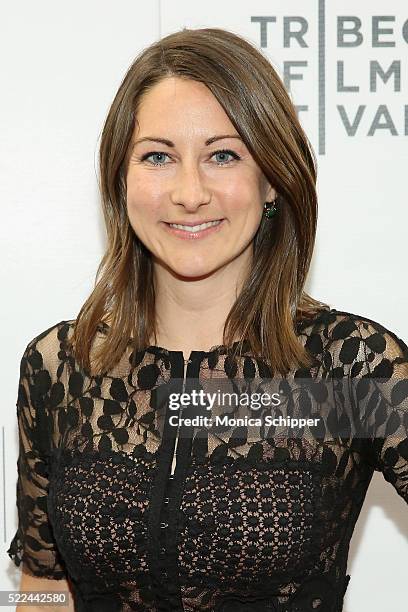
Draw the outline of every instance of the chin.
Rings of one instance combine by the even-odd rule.
[[[213,266],[209,267],[208,263],[201,265],[195,265],[190,261],[188,265],[179,265],[173,266],[170,264],[168,264],[168,268],[172,271],[173,274],[179,277],[194,279],[203,278],[212,274],[219,266]]]
[[[204,269],[197,269],[193,270],[189,268],[190,269],[186,269],[180,268],[182,269],[173,269],[173,273],[177,276],[181,278],[189,279],[191,280],[204,278],[211,275],[214,271],[213,269],[209,270],[208,268]]]

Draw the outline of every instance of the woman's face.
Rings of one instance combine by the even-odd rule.
[[[207,87],[199,82],[168,76],[143,96],[137,117],[136,128],[133,135],[127,175],[127,211],[131,225],[138,237],[154,256],[154,260],[182,277],[194,278],[206,276],[228,265],[246,264],[252,255],[252,242],[262,218],[264,202],[273,200],[276,194],[257,165],[222,107]],[[221,220],[219,226],[203,231],[170,230],[169,223],[194,225]]]

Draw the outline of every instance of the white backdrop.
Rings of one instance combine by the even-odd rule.
[[[17,450],[16,403],[20,355],[30,339],[59,320],[74,318],[91,289],[103,248],[104,233],[96,180],[96,157],[103,120],[124,73],[137,53],[156,39],[183,27],[223,27],[251,39],[266,53],[283,78],[317,154],[319,207],[318,236],[307,291],[336,308],[373,318],[408,342],[406,229],[408,225],[407,183],[408,155],[408,7],[406,0],[373,0],[364,4],[345,0],[253,0],[249,2],[230,0],[199,3],[183,0],[109,2],[105,0],[38,1],[18,0],[1,4],[0,58],[2,87],[0,120],[1,232],[3,298],[1,302],[2,443],[2,589],[18,589],[20,573],[5,554],[16,527],[15,491]],[[348,569],[351,576],[343,612],[399,612],[408,609],[406,584],[408,557],[408,507],[381,474],[375,473],[352,539]]]

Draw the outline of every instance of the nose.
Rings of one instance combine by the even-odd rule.
[[[200,169],[194,161],[188,161],[180,163],[175,176],[173,188],[171,194],[171,200],[174,204],[183,206],[186,210],[193,211],[204,204],[208,204],[211,199],[211,195],[201,174]]]

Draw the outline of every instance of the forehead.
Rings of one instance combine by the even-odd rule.
[[[167,77],[155,85],[141,97],[137,118],[141,129],[154,127],[156,131],[161,128],[175,127],[186,130],[202,128],[207,134],[208,128],[214,129],[227,127],[234,132],[236,132],[228,116],[222,106],[205,84],[193,80],[176,77]]]

